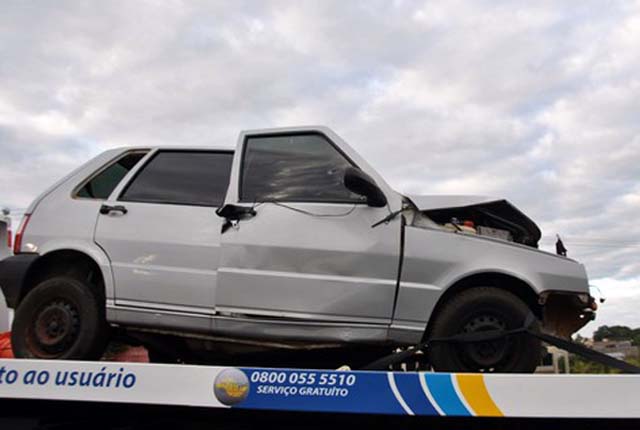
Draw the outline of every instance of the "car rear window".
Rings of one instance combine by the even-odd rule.
[[[135,202],[208,206],[216,207],[222,205],[228,186],[233,154],[229,152],[191,151],[160,151],[146,164],[127,187],[119,200]]]
[[[79,190],[76,194],[76,197],[94,199],[107,199],[126,174],[146,155],[146,151],[137,151],[125,154],[114,162],[87,181]]]

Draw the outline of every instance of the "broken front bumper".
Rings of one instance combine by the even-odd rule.
[[[543,331],[549,334],[564,338],[568,338],[595,318],[597,307],[597,303],[595,299],[587,293],[574,293],[558,291],[547,291],[540,294],[539,302],[543,310],[542,315]]]

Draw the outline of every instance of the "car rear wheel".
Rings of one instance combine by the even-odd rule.
[[[67,276],[58,276],[44,281],[31,290],[17,308],[12,328],[12,346],[15,356],[19,358],[62,359],[97,359],[102,356],[108,339],[108,326],[106,322],[104,305],[90,286],[75,278]]]
[[[522,327],[531,311],[525,303],[512,293],[493,287],[477,287],[462,292],[445,303],[433,322],[430,331],[430,339],[444,338],[458,334],[502,330],[510,330]],[[468,343],[435,342],[429,347],[428,358],[435,371],[460,372],[481,372],[532,373],[540,362],[542,347],[540,340],[524,334],[519,334],[496,340]],[[531,329],[538,329],[539,324],[536,319]]]

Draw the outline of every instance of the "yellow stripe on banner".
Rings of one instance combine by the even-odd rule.
[[[482,375],[478,374],[457,374],[456,376],[458,385],[467,403],[472,409],[476,416],[491,416],[489,417],[503,416],[503,414],[493,400],[488,392]]]

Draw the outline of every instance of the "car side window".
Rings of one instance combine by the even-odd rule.
[[[240,200],[246,202],[283,201],[294,202],[359,203],[365,203],[366,199],[346,189],[343,182],[344,169],[353,165],[325,136],[315,133],[275,136],[261,136],[249,137],[245,142],[241,173]]]
[[[233,156],[232,152],[190,151],[160,151],[144,166],[122,193],[120,200],[134,202],[204,206],[219,207],[222,203],[228,187]]]
[[[128,172],[146,155],[146,151],[137,151],[128,153],[121,157],[87,181],[82,186],[76,193],[76,197],[92,199],[99,199],[106,200],[112,192]]]

